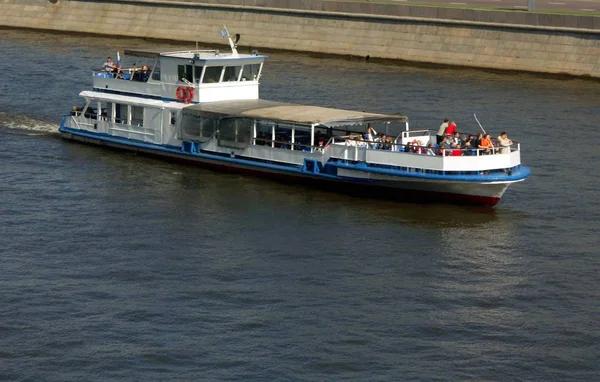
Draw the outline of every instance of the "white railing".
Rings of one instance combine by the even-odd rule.
[[[405,145],[386,143],[393,149],[386,149],[380,146],[384,143],[349,139],[345,137],[331,140],[331,152],[329,156],[338,159],[373,164],[440,171],[477,171],[510,168],[520,164],[520,143],[508,148],[510,152],[500,153],[501,148],[496,147],[488,152],[484,149],[437,149],[437,155],[427,155],[428,147],[422,146]]]

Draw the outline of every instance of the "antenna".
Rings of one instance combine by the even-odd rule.
[[[482,126],[477,118],[475,112],[474,115],[473,113],[474,117],[482,131],[483,131],[484,134],[487,134],[483,127]]]
[[[222,31],[221,30],[221,35],[222,37],[226,37],[228,38],[230,47],[232,51],[232,57],[239,57],[236,47],[235,43],[229,33],[225,25]],[[239,38],[235,40],[237,41],[236,42],[240,39]]]

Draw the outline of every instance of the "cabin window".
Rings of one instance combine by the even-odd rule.
[[[238,81],[242,67],[240,66],[227,66],[229,67],[225,67],[224,72],[223,81],[226,82]]]
[[[116,104],[116,109],[115,122],[125,124],[129,123],[128,122],[128,109],[127,105],[123,104]]]
[[[178,65],[178,80],[181,81],[188,80],[186,81],[192,82],[193,80],[193,66],[191,65]]]
[[[201,78],[202,74],[203,67],[201,66],[195,66],[194,68],[194,72],[195,82],[199,82]]]
[[[257,81],[260,70],[260,64],[247,64],[243,66],[242,72],[242,76],[241,80],[244,81]]]
[[[143,126],[143,118],[144,108],[140,106],[131,106],[131,125],[136,126]]]
[[[184,111],[182,115],[181,126],[179,134],[179,139],[187,139],[194,140],[210,138],[214,135],[216,121],[212,118],[210,118],[199,115],[192,112],[186,112]]]
[[[231,118],[229,119],[224,119],[219,122],[218,139],[218,144],[221,146],[237,148],[243,148],[250,144],[253,127],[253,121],[248,119],[241,119]]]
[[[261,121],[257,121],[256,126],[256,139],[255,144],[258,145],[272,146],[273,142],[272,141],[272,137],[274,124],[269,122]]]
[[[221,74],[223,67],[206,67],[203,79],[202,80],[203,83],[216,83],[220,81],[221,75]]]

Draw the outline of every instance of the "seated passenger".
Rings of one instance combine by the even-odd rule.
[[[391,150],[392,148],[393,140],[391,136],[386,136],[382,146],[383,151],[384,150]]]
[[[453,139],[454,143],[455,143],[460,146],[460,144],[461,146],[463,141],[460,137],[460,135],[459,133],[455,131],[453,135]]]
[[[511,140],[507,137],[507,133],[506,132],[502,132],[500,136],[497,139],[498,145],[501,147],[499,152],[502,154],[509,153],[510,153],[510,146],[513,144]]]
[[[459,145],[455,144],[454,144],[450,147],[452,147],[451,154],[453,156],[460,156],[462,155],[462,151]]]
[[[427,147],[426,155],[431,156],[435,156],[436,154],[434,148],[434,146],[431,142]]]

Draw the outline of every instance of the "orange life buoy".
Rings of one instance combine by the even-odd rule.
[[[179,86],[176,91],[176,96],[179,101],[184,101],[187,97],[187,92],[185,87],[183,86]]]
[[[194,88],[192,87],[188,87],[187,90],[187,96],[185,100],[186,103],[190,103],[192,100],[194,96]]]

